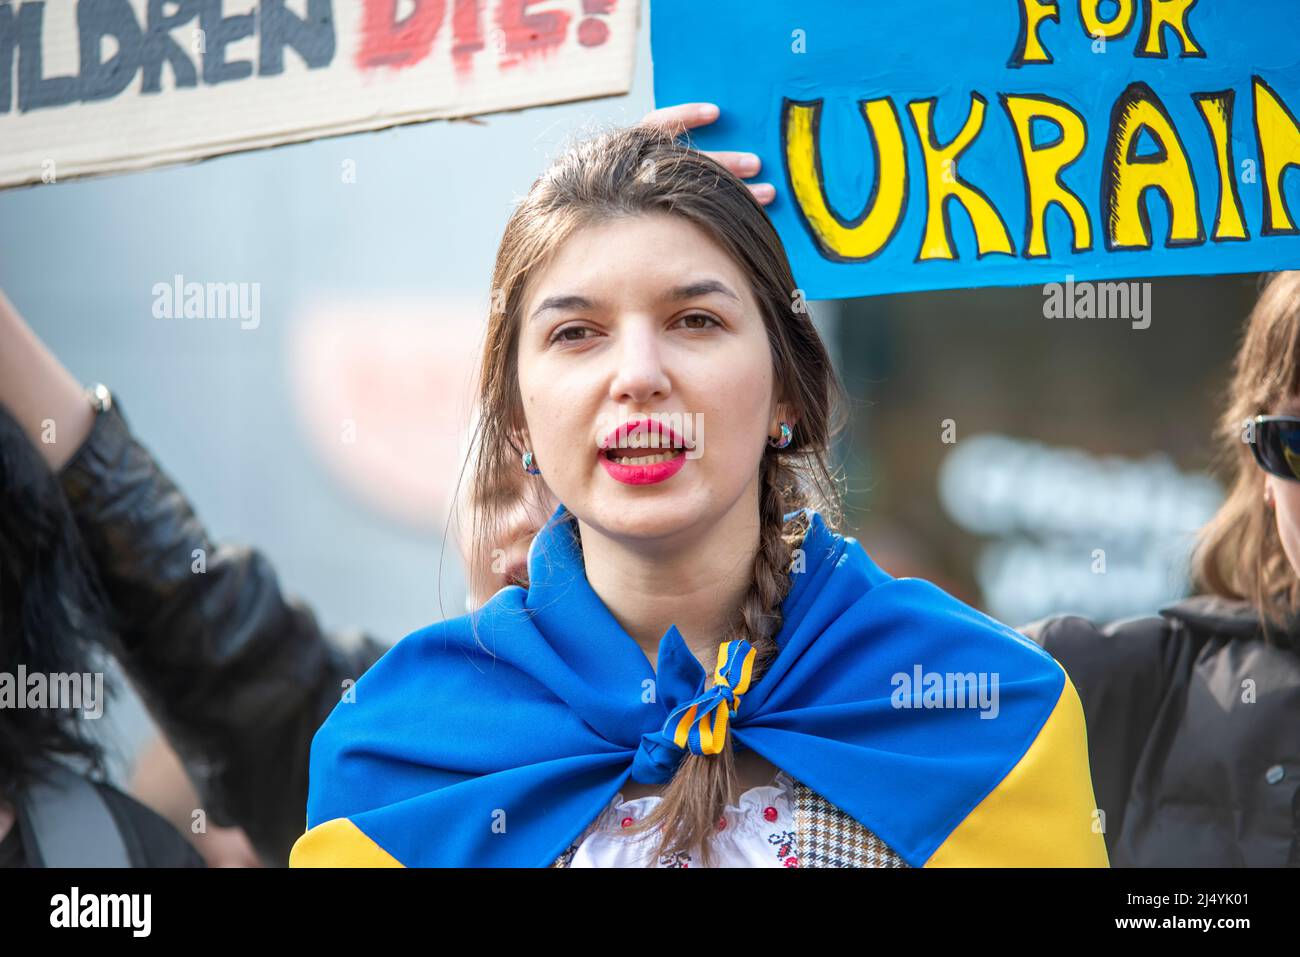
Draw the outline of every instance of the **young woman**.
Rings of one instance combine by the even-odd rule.
[[[922,865],[1107,865],[1088,769],[1082,709],[1068,675],[1044,650],[924,581],[892,578],[874,565],[858,542],[835,531],[840,506],[826,456],[843,418],[843,391],[792,278],[787,257],[759,199],[727,168],[658,131],[641,127],[610,133],[574,147],[537,180],[508,223],[496,260],[472,454],[473,549],[499,540],[500,511],[516,501],[521,476],[559,503],[527,551],[527,584],[502,587],[479,611],[420,629],[394,646],[334,709],[312,742],[307,830],[293,848],[292,865],[577,866],[802,865],[818,862],[822,826],[849,827],[866,863]]]
[[[1110,860],[1116,866],[1300,866],[1300,535],[1300,271],[1269,276],[1248,321],[1219,428],[1223,456],[1234,477],[1230,495],[1200,536],[1193,571],[1199,594],[1148,616],[1101,626],[1076,616],[1054,616],[1023,629],[1062,662],[1079,687],[1085,710],[1096,793],[1105,816]]]

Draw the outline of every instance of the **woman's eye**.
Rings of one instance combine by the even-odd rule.
[[[575,326],[571,326],[558,330],[552,337],[550,342],[576,342],[586,338],[586,336],[570,336],[571,333],[584,333],[589,330],[585,327]]]
[[[692,320],[703,320],[707,323],[711,323],[716,326],[721,326],[721,323],[714,317],[710,315],[701,313],[696,313],[682,317],[681,322],[688,323]],[[708,325],[689,325],[688,328],[697,329],[701,329],[708,328]]]

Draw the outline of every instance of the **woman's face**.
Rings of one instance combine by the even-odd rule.
[[[1264,493],[1266,501],[1272,503],[1278,533],[1286,554],[1294,573],[1300,576],[1300,481],[1293,481],[1266,473]],[[1300,396],[1295,396],[1283,403],[1273,414],[1300,416]]]
[[[744,274],[706,233],[679,216],[655,214],[617,219],[574,232],[525,291],[517,356],[519,381],[527,430],[524,440],[552,493],[583,521],[610,537],[663,538],[688,527],[711,528],[734,508],[757,508],[758,468],[768,437],[779,435],[780,411],[775,401],[773,364],[765,326]],[[679,469],[655,482],[654,466],[610,462],[601,444],[615,428],[650,416],[672,425],[688,449],[669,449]]]

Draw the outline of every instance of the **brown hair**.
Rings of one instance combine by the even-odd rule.
[[[1300,393],[1300,272],[1288,271],[1262,276],[1263,287],[1247,322],[1234,365],[1226,406],[1216,431],[1220,444],[1220,455],[1233,479],[1232,489],[1220,509],[1200,533],[1193,559],[1193,576],[1198,589],[1232,599],[1250,601],[1258,613],[1267,640],[1270,626],[1287,621],[1300,607],[1300,579],[1290,565],[1278,535],[1274,513],[1263,500],[1264,474],[1253,459],[1248,421],[1258,414],[1270,414],[1284,400]]]
[[[639,126],[607,132],[570,147],[537,179],[512,213],[500,244],[493,274],[493,300],[479,373],[478,415],[471,440],[469,463],[472,467],[470,575],[481,574],[501,526],[501,515],[521,494],[538,496],[540,480],[523,474],[521,436],[525,425],[516,367],[516,350],[527,285],[573,232],[618,217],[657,214],[677,215],[703,229],[743,269],[765,322],[779,398],[791,412],[794,439],[786,449],[767,447],[760,468],[760,545],[754,560],[753,581],[724,640],[746,638],[758,651],[751,680],[758,682],[776,652],[775,637],[782,624],[780,605],[789,591],[792,553],[807,530],[802,518],[784,522],[784,514],[807,506],[821,513],[832,529],[841,521],[841,496],[827,461],[832,440],[846,424],[847,396],[796,286],[784,248],[767,214],[745,184],[718,163],[663,131]],[[652,815],[621,832],[630,837],[664,823],[658,854],[699,849],[709,864],[711,836],[736,787],[731,735],[719,755],[685,755]]]

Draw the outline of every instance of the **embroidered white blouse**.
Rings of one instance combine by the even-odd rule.
[[[742,794],[737,805],[730,805],[725,809],[719,830],[712,837],[714,867],[798,867],[798,859],[795,844],[793,781],[784,771],[779,771],[771,784],[752,788]],[[655,831],[631,837],[620,834],[620,829],[648,814],[662,798],[648,795],[625,802],[620,792],[583,834],[580,845],[570,861],[569,867],[673,867],[704,866],[697,853],[680,853],[660,858],[651,865],[648,860],[657,845],[659,834]]]

